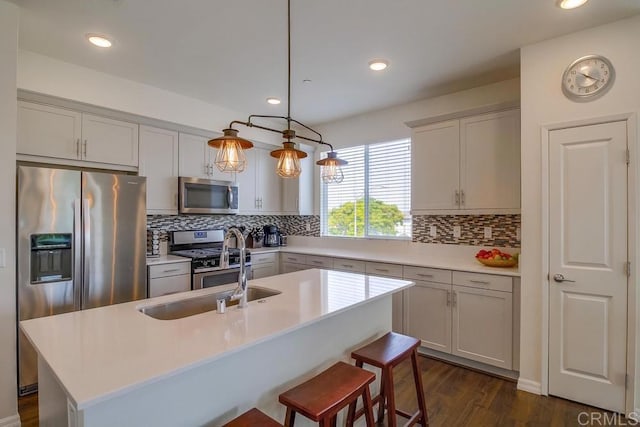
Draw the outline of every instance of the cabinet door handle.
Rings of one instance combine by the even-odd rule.
[[[486,285],[489,285],[490,283],[489,281],[473,280],[469,280],[470,283]]]
[[[465,203],[465,195],[464,190],[460,190],[460,197],[461,205],[464,205]]]
[[[381,272],[389,272],[389,270],[388,269],[384,269],[376,268],[373,270]]]
[[[353,268],[353,265],[349,264],[342,264],[342,267],[349,268]]]
[[[453,306],[456,307],[457,305],[457,292],[455,291],[453,291]]]
[[[455,190],[455,204],[459,206],[460,204],[460,194],[458,190]]]
[[[447,291],[446,304],[446,306],[450,306],[451,304],[451,291]]]
[[[84,158],[88,157],[87,156],[87,141],[85,138],[84,143]]]
[[[173,269],[163,270],[163,273],[168,273],[180,271],[182,269],[176,268]]]
[[[80,158],[80,138],[77,138],[76,143],[76,157],[79,158]]]
[[[432,278],[435,276],[433,274],[429,274],[417,273],[417,276],[421,277]]]
[[[321,261],[313,260],[314,261],[310,261],[314,264],[318,264],[319,265],[323,263]]]

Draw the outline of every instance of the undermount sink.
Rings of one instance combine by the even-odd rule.
[[[230,298],[233,295],[234,289],[226,291],[195,297],[186,298],[181,300],[139,308],[140,312],[155,319],[164,320],[174,320],[210,311],[215,311],[217,307],[217,299],[225,299],[227,307],[237,305],[239,301],[231,301]],[[259,287],[249,287],[247,290],[247,301],[259,300],[280,294],[281,292],[276,290]]]

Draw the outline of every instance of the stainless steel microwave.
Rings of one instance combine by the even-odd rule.
[[[184,177],[179,177],[179,212],[186,214],[239,214],[238,189],[238,184],[230,181],[218,181],[198,178]]]

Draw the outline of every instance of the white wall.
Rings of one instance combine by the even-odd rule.
[[[637,112],[640,108],[640,91],[638,42],[640,38],[640,15],[635,17],[524,47],[521,52],[522,175],[522,244],[521,271],[522,277],[521,378],[537,383],[541,382],[541,329],[542,315],[541,302],[543,286],[542,253],[541,204],[541,125],[593,118],[621,113]],[[594,53],[602,54],[611,60],[617,72],[616,81],[610,92],[599,99],[586,103],[574,103],[563,97],[560,86],[561,77],[566,66],[578,57]]]
[[[9,424],[13,417],[17,417],[16,380],[16,359],[15,266],[15,161],[16,133],[16,73],[18,24],[19,8],[13,4],[0,0],[0,150],[2,154],[0,158],[0,200],[0,247],[5,249],[6,257],[6,267],[0,269],[0,425]]]
[[[20,50],[18,56],[18,88],[144,116],[213,131],[221,131],[233,120],[246,120],[249,113],[259,114],[261,112],[239,112],[152,86],[132,81],[28,51]],[[237,126],[242,137],[262,142],[278,145],[283,141],[278,134]]]
[[[401,105],[320,125],[316,128],[323,134],[323,139],[337,147],[342,147],[409,138],[412,130],[404,123],[497,104],[510,103],[517,103],[520,96],[520,79],[513,79],[501,82],[454,93]]]

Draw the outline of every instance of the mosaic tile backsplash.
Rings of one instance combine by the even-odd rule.
[[[520,237],[521,217],[518,213],[509,215],[419,215],[413,216],[412,233],[414,242],[451,244],[479,246],[496,246],[514,248],[520,248]],[[461,234],[459,238],[453,237],[453,229],[456,225],[461,227]],[[491,227],[492,238],[484,238],[484,227]],[[436,226],[436,237],[430,237],[430,226]]]
[[[270,215],[178,215],[174,216],[162,215],[149,215],[147,219],[147,228],[160,230],[160,240],[168,241],[168,231],[220,228],[226,228],[232,226],[244,226],[249,230],[253,228],[272,224],[278,226],[284,235],[308,236],[320,236],[320,216]]]
[[[521,217],[518,213],[510,215],[423,215],[413,216],[412,237],[413,242],[426,243],[482,246],[494,246],[514,248],[520,248],[520,239],[519,232],[521,225]],[[320,217],[316,215],[307,216],[283,215],[185,215],[174,216],[155,215],[147,217],[147,228],[160,230],[160,240],[168,240],[167,231],[171,231],[214,228],[225,228],[231,226],[244,226],[249,229],[270,224],[278,226],[283,234],[291,236],[301,236],[320,237]],[[456,225],[461,227],[461,236],[457,238],[453,237],[453,229]],[[484,227],[491,227],[492,238],[484,238]],[[436,238],[430,236],[430,226],[436,226]]]

